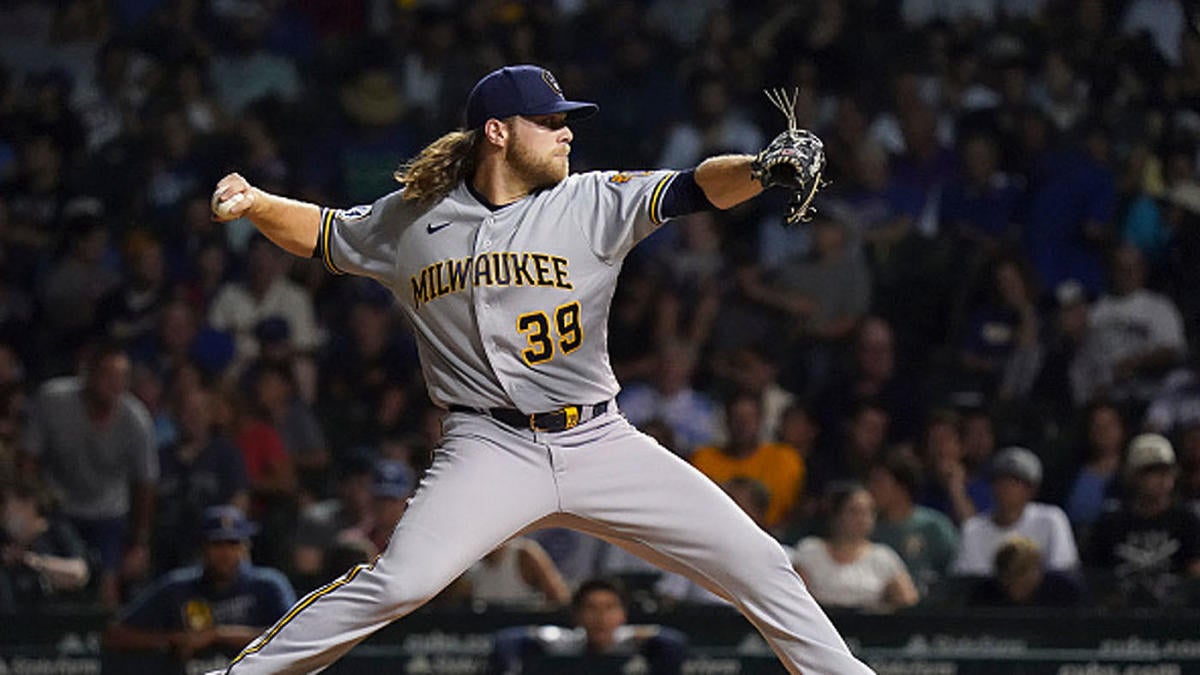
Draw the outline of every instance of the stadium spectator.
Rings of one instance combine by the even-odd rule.
[[[152,668],[151,672],[163,672],[177,668],[198,656],[236,653],[287,612],[296,599],[292,587],[279,570],[251,565],[249,540],[257,529],[235,506],[221,505],[205,509],[201,531],[204,542],[202,564],[173,570],[163,576],[122,609],[104,634],[104,645],[110,650],[146,655],[146,660],[125,661],[126,667]],[[165,655],[173,664],[162,660]]]
[[[985,493],[989,487],[978,477],[987,467],[978,466],[969,468],[966,462],[960,415],[956,411],[949,409],[938,409],[931,412],[926,423],[922,452],[928,478],[920,502],[945,514],[956,523],[962,524],[982,510],[990,501]],[[968,472],[973,469],[976,475]]]
[[[129,391],[144,406],[153,423],[156,449],[160,449],[176,441],[178,434],[175,420],[168,409],[167,400],[168,393],[162,376],[144,364],[134,362],[131,368]]]
[[[503,543],[469,568],[465,574],[472,600],[487,606],[534,609],[552,609],[566,605],[570,599],[570,591],[554,564],[543,548],[535,540],[525,537],[517,537]]]
[[[889,452],[872,467],[869,474],[867,486],[877,508],[876,522],[870,536],[871,540],[889,547],[901,557],[921,596],[928,595],[940,579],[945,576],[958,551],[959,533],[953,522],[943,513],[915,503],[915,498],[921,488],[921,462],[910,452],[900,447]]]
[[[881,317],[869,316],[859,324],[853,348],[853,361],[849,373],[835,373],[828,384],[817,397],[818,405],[817,413],[822,429],[829,430],[839,429],[861,403],[869,401],[881,405],[888,419],[886,439],[895,443],[916,439],[920,421],[919,404],[920,397],[911,378],[898,372],[895,338],[891,325]]]
[[[973,516],[963,524],[960,550],[952,569],[955,574],[963,576],[994,576],[995,553],[1012,534],[1021,535],[1033,541],[1043,553],[1045,569],[1069,573],[1078,567],[1079,560],[1075,540],[1066,516],[1058,506],[1033,501],[1042,480],[1041,461],[1028,449],[1010,446],[997,454],[991,466],[994,503],[992,510]]]
[[[655,376],[649,383],[634,382],[626,385],[618,396],[618,404],[630,422],[638,426],[655,419],[663,420],[670,428],[676,441],[675,451],[683,457],[689,457],[696,448],[711,443],[719,437],[717,406],[708,395],[694,388],[692,383],[698,355],[692,347],[675,344],[658,349],[658,364]]]
[[[695,82],[692,93],[694,118],[678,122],[667,134],[662,152],[655,165],[666,168],[684,168],[696,165],[700,159],[716,153],[726,152],[757,153],[764,144],[763,132],[738,109],[730,99],[727,84],[718,78],[702,78]]]
[[[142,231],[135,231],[129,235],[125,244],[125,258],[126,278],[115,288],[97,301],[96,324],[98,329],[112,338],[133,345],[159,325],[159,317],[169,299],[162,245],[151,235]]]
[[[805,475],[805,461],[794,448],[777,442],[762,443],[760,439],[761,405],[758,398],[751,394],[737,394],[728,399],[725,405],[728,439],[722,446],[708,446],[697,449],[690,458],[693,465],[719,485],[735,477],[746,477],[759,481],[768,489],[770,499],[764,524],[768,530],[779,526],[795,507],[802,493]]]
[[[1040,367],[1041,353],[1041,319],[1037,307],[1037,294],[1023,260],[1014,256],[999,256],[986,265],[982,277],[984,285],[983,298],[968,309],[960,346],[959,363],[961,374],[956,383],[956,390],[975,392],[985,399],[1021,399],[1031,390]]]
[[[868,401],[859,404],[847,420],[841,424],[832,438],[822,442],[816,455],[806,460],[807,492],[816,495],[824,495],[831,484],[842,481],[865,482],[869,468],[885,450],[890,420],[888,413],[877,403]]]
[[[980,259],[1019,239],[1017,228],[1019,206],[1022,195],[1021,187],[1009,176],[999,168],[1000,152],[995,138],[982,133],[977,133],[960,142],[961,169],[946,185],[940,204],[941,229],[948,235],[956,238],[964,262],[977,264]]]
[[[251,495],[259,499],[293,494],[296,489],[295,471],[281,435],[271,424],[265,411],[251,402],[246,402],[242,394],[229,385],[222,387],[216,404],[217,408],[216,422],[222,433],[233,439],[241,451],[250,483]]]
[[[228,438],[215,432],[213,421],[214,399],[212,392],[201,387],[180,391],[177,404],[177,415],[180,429],[179,440],[159,450],[160,477],[157,484],[155,516],[152,539],[155,569],[160,573],[190,564],[200,552],[202,516],[207,508],[223,504],[232,504],[245,511],[250,505],[249,482],[241,451]]]
[[[843,483],[832,486],[827,494],[829,514],[827,537],[808,536],[796,544],[792,557],[793,564],[804,579],[812,595],[822,606],[887,611],[914,605],[919,599],[917,590],[900,557],[888,546],[871,542],[868,538],[875,526],[875,505],[870,492],[859,484]]]
[[[1083,596],[1082,588],[1076,579],[1062,572],[1046,570],[1038,545],[1028,538],[1017,535],[1007,539],[996,552],[994,562],[995,574],[982,581],[972,591],[967,605],[986,607],[1070,607],[1079,605]]]
[[[1148,37],[1160,56],[1168,65],[1177,66],[1181,63],[1185,20],[1183,4],[1178,0],[1134,0],[1127,5],[1121,20],[1121,33],[1137,38],[1144,35]]]
[[[1116,199],[1113,174],[1107,166],[1107,131],[1094,123],[1087,129],[1083,146],[1058,142],[1049,116],[1043,110],[1028,115],[1024,121],[1023,135],[1030,161],[1029,176],[1030,194],[1023,238],[1029,257],[1041,283],[1050,288],[1070,279],[1077,280],[1094,298],[1103,288],[1103,260],[1101,252],[1111,235]],[[1059,55],[1047,55],[1052,77],[1060,76],[1054,69],[1065,66]]]
[[[301,487],[313,498],[323,498],[328,491],[326,470],[331,460],[331,455],[327,448],[325,436],[313,411],[300,394],[292,360],[285,358],[268,359],[268,352],[247,370],[246,376],[251,388],[251,404],[256,415],[271,426],[280,436],[287,454],[296,471]],[[283,322],[271,319],[262,322],[258,332],[266,338],[262,344],[269,344],[273,336],[286,329]]]
[[[688,641],[679,631],[658,625],[628,624],[626,602],[622,588],[605,579],[595,578],[583,582],[570,599],[575,628],[565,629],[555,626],[526,626],[506,629],[497,634],[487,671],[492,675],[514,675],[518,673],[556,672],[539,669],[548,657],[575,657],[583,660],[583,668],[596,657],[608,658],[612,664],[616,659],[640,656],[645,660],[645,672],[654,675],[681,675]]]
[[[993,504],[988,486],[989,481],[988,470],[997,448],[997,425],[995,417],[989,409],[969,406],[959,412],[959,425],[962,447],[962,458],[968,476],[967,491],[978,510],[989,510]]]
[[[38,390],[24,438],[24,448],[34,461],[59,503],[63,513],[98,556],[101,599],[112,607],[119,602],[120,582],[140,580],[149,572],[150,554],[149,545],[153,514],[154,486],[160,475],[152,422],[144,406],[128,392],[130,361],[121,347],[107,343],[96,346],[86,362],[83,376],[58,378],[45,382]]]
[[[1125,420],[1120,410],[1111,402],[1100,400],[1090,404],[1083,412],[1085,440],[1085,462],[1073,479],[1066,501],[1065,510],[1073,526],[1079,531],[1085,531],[1108,509],[1119,494],[1119,481],[1114,481],[1120,467],[1127,437]]]
[[[1089,400],[1075,372],[1075,362],[1082,352],[1089,335],[1088,317],[1089,301],[1083,286],[1075,280],[1069,280],[1058,285],[1054,290],[1054,320],[1046,337],[1042,364],[1035,380],[1032,395],[1035,401],[1044,406],[1049,416],[1053,418],[1068,418]]]
[[[294,61],[281,54],[271,52],[265,44],[266,32],[270,25],[265,16],[250,18],[238,18],[231,16],[225,25],[232,38],[227,48],[210,61],[208,78],[216,87],[216,95],[223,109],[231,114],[242,113],[251,103],[268,97],[285,102],[297,101],[301,92],[300,78]]]
[[[779,369],[776,360],[766,347],[752,347],[748,346],[734,351],[725,358],[713,358],[713,373],[729,384],[734,392],[749,394],[758,399],[761,411],[759,439],[762,443],[779,441],[782,418],[786,410],[797,404],[796,396],[781,385],[778,380]]]
[[[813,459],[817,453],[817,441],[821,436],[821,429],[813,417],[811,408],[799,401],[785,408],[779,422],[778,441],[793,448],[804,462],[805,472],[805,487],[795,508],[789,518],[788,527],[807,521],[812,518],[820,501],[820,494],[813,486],[816,479],[812,476]]]
[[[89,202],[87,206],[81,206],[67,222],[66,234],[67,244],[66,252],[47,274],[39,294],[43,310],[43,322],[40,328],[46,332],[52,348],[50,362],[59,367],[86,342],[95,325],[100,300],[117,285],[118,279],[103,260],[110,240],[103,218],[102,207]]]
[[[7,614],[44,610],[63,600],[83,600],[81,591],[91,578],[86,547],[76,531],[68,522],[57,516],[48,508],[46,495],[26,482],[0,487],[0,613]]]
[[[790,363],[788,380],[802,386],[804,391],[817,392],[824,386],[843,344],[850,338],[870,307],[871,281],[870,273],[863,261],[849,246],[847,227],[835,219],[818,216],[812,225],[812,250],[809,256],[784,260],[773,269],[746,269],[739,274],[739,282],[745,295],[763,308],[779,313],[783,318],[778,324],[782,338],[797,347],[792,352],[804,355],[800,363]]]
[[[1147,431],[1155,432],[1169,437],[1183,430],[1200,424],[1200,377],[1195,368],[1176,368],[1164,378],[1162,385],[1147,406],[1143,421],[1143,428]]]
[[[283,258],[285,254],[264,237],[256,234],[248,241],[246,259],[247,279],[243,282],[229,281],[222,286],[213,300],[209,311],[208,320],[211,327],[236,335],[238,360],[244,364],[258,355],[259,347],[254,331],[262,320],[276,315],[286,321],[292,343],[298,352],[310,354],[319,344],[312,300],[303,288],[285,277],[287,261]]]
[[[1105,513],[1094,527],[1087,562],[1091,568],[1105,571],[1114,585],[1102,602],[1118,606],[1164,606],[1179,605],[1190,601],[1185,582],[1200,578],[1200,519],[1176,500],[1175,491],[1179,471],[1173,447],[1167,439],[1157,434],[1142,434],[1130,440],[1123,474],[1128,483],[1128,496],[1117,510]]]
[[[887,265],[893,249],[910,235],[923,207],[919,188],[896,181],[892,172],[891,161],[887,150],[876,142],[866,141],[855,148],[853,158],[853,176],[826,201],[830,215],[849,226],[849,251],[864,251],[878,280],[890,280],[894,272]]]
[[[1079,396],[1089,398],[1099,395],[1108,395],[1119,400],[1131,399],[1145,403],[1153,395],[1166,372],[1183,358],[1186,346],[1181,315],[1175,303],[1169,298],[1145,287],[1146,274],[1145,263],[1140,251],[1131,245],[1121,245],[1114,254],[1112,291],[1096,301],[1089,312],[1089,334],[1081,355],[1073,366]]]

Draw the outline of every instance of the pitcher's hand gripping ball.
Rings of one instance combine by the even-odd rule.
[[[786,223],[792,225],[811,220],[813,209],[812,202],[818,190],[826,185],[822,178],[825,162],[822,140],[809,131],[798,128],[795,115],[795,107],[799,92],[794,92],[791,98],[782,90],[766,91],[768,99],[783,112],[787,120],[787,129],[781,133],[763,150],[756,156],[751,166],[752,176],[766,188],[780,186],[793,192],[787,208]]]

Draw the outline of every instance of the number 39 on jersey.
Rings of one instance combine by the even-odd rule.
[[[536,366],[551,360],[558,354],[567,355],[578,349],[583,341],[584,337],[580,315],[580,306],[578,300],[556,307],[552,318],[542,311],[525,313],[518,316],[516,323],[517,332],[526,336],[528,347],[521,351],[522,358],[527,365]]]

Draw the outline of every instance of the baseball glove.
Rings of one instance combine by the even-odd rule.
[[[810,220],[813,211],[812,202],[818,190],[826,185],[821,176],[826,165],[822,141],[810,131],[797,128],[794,111],[797,96],[789,99],[784,91],[767,92],[768,98],[784,113],[788,121],[788,128],[777,136],[767,147],[758,154],[751,164],[752,177],[766,188],[778,186],[791,190],[792,194],[787,206],[786,223],[792,225]]]

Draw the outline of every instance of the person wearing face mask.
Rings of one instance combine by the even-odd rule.
[[[48,514],[35,488],[25,483],[0,487],[0,513],[2,517],[0,533],[0,613],[16,612],[44,606],[50,601],[85,587],[90,577],[85,545],[79,535],[69,523]]]

